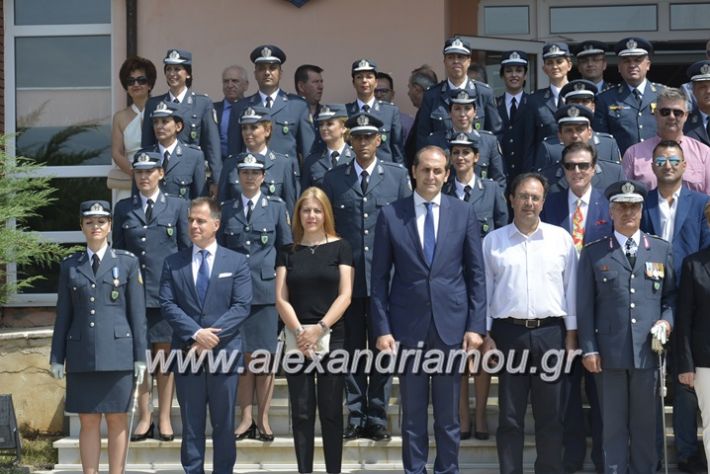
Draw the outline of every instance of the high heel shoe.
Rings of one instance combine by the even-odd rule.
[[[274,441],[274,434],[272,433],[268,433],[262,432],[257,426],[257,432],[256,439],[257,439],[264,442],[270,442]]]
[[[145,440],[154,436],[154,427],[155,429],[154,423],[151,422],[151,423],[148,429],[145,433],[141,434],[132,434],[130,438],[130,441],[140,441]]]
[[[252,422],[252,423],[248,429],[242,433],[239,433],[235,432],[236,439],[238,440],[242,440],[246,438],[253,439],[257,438],[256,437],[257,426],[255,422]]]
[[[174,433],[168,434],[163,434],[160,430],[160,426],[158,426],[158,438],[160,441],[169,442],[174,440]]]
[[[463,440],[470,439],[471,437],[472,426],[470,423],[468,426],[468,431],[461,431],[460,434],[460,439]]]

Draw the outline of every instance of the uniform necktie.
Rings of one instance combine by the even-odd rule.
[[[516,115],[517,111],[517,101],[515,97],[513,97],[511,101],[511,104],[509,112],[509,120],[511,123],[514,119]]]
[[[426,209],[426,213],[424,225],[424,234],[423,251],[428,264],[431,266],[433,259],[436,242],[434,229],[433,206],[432,202],[424,203]]]
[[[338,165],[338,160],[339,152],[335,151],[334,150],[331,154],[330,159],[331,157],[331,167],[334,168]]]
[[[625,251],[627,258],[632,268],[635,264],[636,258],[637,246],[633,238],[629,238],[626,242],[625,247]]]
[[[640,105],[642,101],[642,95],[640,91],[638,89],[634,88],[633,91],[633,93],[638,104]]]
[[[470,202],[471,197],[471,193],[472,189],[470,185],[466,185],[464,188],[464,201],[469,202]]]
[[[364,104],[362,107],[362,111],[367,112],[365,113],[369,112],[370,108],[371,107],[367,104]]]
[[[208,255],[209,257],[209,251],[203,249],[198,252],[201,256],[201,261],[197,276],[196,283],[196,288],[199,299],[201,305],[204,305],[204,301],[206,296],[207,289],[209,281],[209,270],[207,260]]]
[[[583,215],[582,210],[582,203],[581,199],[578,199],[575,211],[573,215],[572,224],[572,234],[573,242],[578,252],[582,250],[583,246],[584,238]]]
[[[163,163],[162,163],[164,171],[167,171],[170,155],[169,151],[167,150],[165,150],[163,157]]]
[[[173,98],[172,102],[178,104],[181,102],[177,99],[179,98],[174,97],[176,98]]]
[[[93,254],[92,257],[92,270],[95,276],[97,273],[99,268],[100,262],[100,260],[97,254]]]
[[[368,172],[365,170],[363,170],[360,175],[361,176],[361,180],[360,184],[363,195],[366,194],[368,187]]]
[[[561,100],[559,94],[555,97],[555,106],[558,110],[561,105]]]
[[[246,218],[247,222],[250,223],[252,215],[253,205],[253,203],[251,199],[249,199],[247,203],[247,207]]]
[[[265,107],[267,108],[271,108],[272,104],[272,100],[271,96],[267,96],[265,100]]]
[[[147,199],[146,204],[145,216],[148,223],[152,221],[152,218],[154,203],[152,199]]]

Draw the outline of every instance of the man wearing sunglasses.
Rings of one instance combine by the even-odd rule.
[[[710,146],[710,51],[709,54],[709,60],[695,62],[688,70],[687,74],[690,79],[692,92],[689,97],[694,100],[696,106],[686,122],[684,129],[686,135],[702,142],[706,145]]]
[[[698,141],[683,134],[683,128],[688,117],[687,100],[681,89],[667,88],[658,93],[658,104],[655,112],[657,135],[630,147],[624,154],[622,164],[626,177],[641,182],[650,189],[655,188],[657,184],[657,179],[653,169],[653,150],[661,141],[672,140],[680,144],[686,165],[682,178],[687,188],[710,195],[710,147]]]
[[[684,258],[710,245],[710,230],[704,216],[704,207],[710,198],[704,194],[690,190],[682,186],[684,173],[687,168],[681,145],[674,141],[664,139],[653,148],[653,171],[659,186],[648,193],[645,202],[641,227],[644,232],[660,236],[672,245],[674,272],[679,276]],[[695,392],[688,387],[681,384],[672,369],[670,377],[674,384],[673,413],[673,424],[679,469],[684,472],[706,472],[706,466],[701,465],[697,435],[697,418],[698,404]],[[676,284],[680,284],[680,279],[676,277]],[[675,364],[669,364],[671,368],[676,368]]]

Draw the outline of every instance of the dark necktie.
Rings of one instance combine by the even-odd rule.
[[[227,145],[228,133],[229,119],[231,112],[232,104],[225,101],[221,119],[219,123],[220,131],[221,148],[223,156],[227,157]]]
[[[172,102],[178,104],[181,102],[175,97],[176,98],[173,98]]]
[[[246,217],[247,223],[250,223],[252,215],[253,207],[253,203],[251,199],[249,199],[247,203],[247,210]]]
[[[470,185],[466,185],[464,188],[464,201],[469,202],[470,202],[471,197],[471,193],[472,189]]]
[[[634,88],[633,91],[633,93],[638,104],[640,105],[642,101],[642,95],[640,91],[638,89]]]
[[[629,238],[626,242],[625,247],[625,253],[627,258],[629,262],[632,267],[635,265],[636,257],[637,246],[633,238]]]
[[[334,168],[338,165],[338,160],[339,152],[335,151],[334,150],[331,154],[330,159],[331,157],[331,167]]]
[[[424,204],[426,208],[426,213],[424,225],[424,234],[423,251],[428,264],[431,266],[433,260],[435,247],[436,243],[434,226],[433,207],[433,203],[429,202]]]
[[[517,111],[517,101],[515,97],[513,97],[511,101],[511,104],[509,112],[509,121],[512,122],[515,118]]]
[[[272,104],[272,100],[271,96],[267,96],[265,100],[265,107],[267,108],[271,108]]]
[[[555,97],[555,106],[558,110],[561,105],[561,100],[559,94]]]
[[[100,260],[97,254],[93,254],[92,257],[92,270],[94,274],[95,275],[96,275],[99,268],[100,262]]]
[[[200,302],[201,306],[204,305],[207,289],[209,281],[209,270],[207,260],[209,253],[207,250],[203,249],[198,252],[201,256],[201,261],[197,276],[196,283],[196,288],[197,292]]]
[[[365,170],[363,170],[360,175],[361,176],[361,180],[360,184],[363,195],[366,194],[368,186],[368,172]]]
[[[146,222],[148,223],[152,221],[152,219],[154,203],[152,199],[147,199],[146,204],[146,208],[145,212]]]
[[[366,104],[362,106],[362,111],[365,111],[363,112],[368,113],[370,109],[370,106]]]
[[[167,171],[170,155],[169,151],[167,150],[165,150],[163,157],[163,162],[162,164],[164,171]]]

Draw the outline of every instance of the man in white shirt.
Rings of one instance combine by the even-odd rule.
[[[563,385],[560,378],[548,380],[541,369],[541,362],[548,351],[558,351],[558,359],[565,349],[572,351],[576,349],[576,319],[575,298],[577,255],[571,236],[565,229],[542,222],[539,217],[546,197],[547,185],[545,178],[536,173],[525,173],[517,176],[511,184],[510,200],[514,215],[513,223],[491,232],[483,241],[487,296],[487,323],[490,331],[484,342],[484,352],[497,348],[501,350],[505,358],[514,357],[514,361],[506,360],[506,365],[521,366],[521,357],[527,352],[527,363],[522,373],[513,374],[505,370],[499,373],[499,425],[496,436],[500,468],[503,473],[522,472],[524,435],[524,418],[530,394],[535,418],[537,457],[535,464],[535,472],[562,473],[563,413]]]

